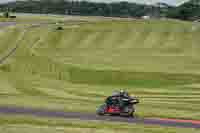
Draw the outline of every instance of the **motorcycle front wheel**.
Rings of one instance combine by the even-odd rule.
[[[96,115],[105,115],[105,111],[107,107],[106,104],[101,105],[99,108],[98,108],[96,113],[98,114]]]

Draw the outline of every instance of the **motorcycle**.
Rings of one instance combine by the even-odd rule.
[[[104,104],[100,106],[97,110],[97,114],[101,116],[104,115],[114,115],[125,116],[134,117],[135,111],[136,111],[135,109],[135,105],[139,103],[139,100],[136,98],[129,97],[129,98],[112,97],[111,97],[110,98],[112,102],[113,103],[109,103],[108,104],[107,99]]]

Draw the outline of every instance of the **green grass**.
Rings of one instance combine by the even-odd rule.
[[[32,28],[27,31],[23,40],[20,41],[20,46],[13,55],[0,65],[0,105],[10,105],[71,111],[95,112],[96,109],[113,90],[124,88],[128,90],[131,94],[139,97],[141,102],[137,107],[137,115],[141,117],[161,117],[172,118],[195,119],[200,119],[199,107],[200,97],[200,74],[200,56],[199,43],[200,25],[191,23],[171,20],[164,21],[154,20],[144,21],[140,20],[128,21],[123,20],[119,21],[106,21],[84,22],[76,20],[70,21],[63,20],[64,31],[55,31],[55,25],[44,25],[38,28]],[[9,28],[0,34],[0,57],[5,56],[10,49],[14,47],[20,37],[25,27],[22,28],[18,26],[14,28]]]
[[[107,85],[111,84],[120,85],[126,85],[142,87],[157,87],[164,86],[183,85],[191,84],[195,82],[199,82],[199,75],[191,74],[174,74],[159,72],[134,72],[122,71],[102,70],[83,69],[72,67],[69,71],[70,77],[70,81],[73,83],[79,83],[94,84]]]
[[[135,124],[115,123],[103,122],[93,121],[89,121],[87,122],[74,120],[56,119],[39,118],[31,117],[18,116],[12,117],[4,116],[0,116],[1,120],[0,121],[0,132],[9,133],[13,132],[18,133],[36,133],[34,132],[41,133],[59,133],[64,132],[85,133],[107,133],[105,132],[114,133],[130,133],[134,132],[143,133],[161,133],[159,132],[166,133],[186,133],[189,132],[196,133],[200,132],[196,129],[186,129],[176,128],[162,127],[150,125]]]

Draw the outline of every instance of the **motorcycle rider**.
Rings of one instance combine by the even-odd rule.
[[[109,96],[106,100],[107,105],[119,105],[120,107],[121,109],[122,107],[122,110],[125,105],[125,101],[129,100],[131,98],[128,93],[129,92],[127,92],[123,90],[119,90],[121,91],[117,91],[112,94],[112,96]]]
[[[120,114],[123,113],[130,115],[131,115],[135,112],[134,105],[140,102],[139,101],[136,97],[131,97],[128,92],[127,92],[123,90],[119,90],[121,91],[116,91],[110,96],[106,98],[105,103],[105,104],[100,107],[99,106],[98,113],[99,114],[101,115],[106,113],[107,109],[110,110],[114,110],[113,113],[117,113],[116,109],[117,110],[120,111]],[[112,113],[112,111],[108,111],[108,113]]]
[[[128,93],[129,92],[123,91],[125,90],[120,90],[119,104],[121,109],[124,110],[125,109],[125,105],[127,102],[125,101],[127,101],[131,98]]]
[[[118,105],[119,103],[119,99],[120,101],[119,96],[120,98],[120,93],[117,91],[116,90],[113,94],[106,99],[106,103],[108,106],[113,105]]]

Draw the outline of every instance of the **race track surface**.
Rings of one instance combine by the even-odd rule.
[[[106,121],[115,122],[134,123],[145,124],[152,125],[156,125],[172,127],[189,128],[200,128],[200,121],[184,120],[167,119],[151,118],[142,119],[138,118],[132,118],[113,116],[99,116],[95,114],[86,113],[72,112],[57,111],[53,110],[36,109],[30,108],[16,107],[0,106],[0,114],[9,115],[29,115],[43,117],[61,118],[68,119],[69,119],[87,120],[88,121],[93,120]]]
[[[16,22],[0,22],[0,27],[4,27],[16,25]]]

